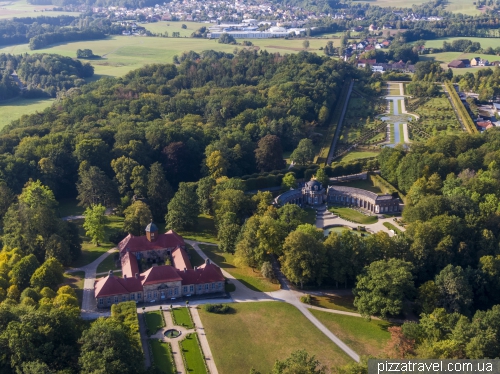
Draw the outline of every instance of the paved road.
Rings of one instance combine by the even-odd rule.
[[[333,158],[333,156],[335,152],[336,145],[340,136],[344,119],[347,108],[352,91],[354,82],[354,80],[353,79],[350,83],[346,97],[341,114],[341,115],[338,122],[335,134],[334,133],[334,138],[331,145],[327,159],[327,164],[330,164]]]

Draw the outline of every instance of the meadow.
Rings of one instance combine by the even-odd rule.
[[[471,15],[476,15],[481,14],[481,11],[476,8],[472,0],[449,0],[445,10],[456,13],[461,13]],[[403,7],[407,8],[413,5],[421,5],[424,3],[428,2],[428,0],[414,0],[410,1],[402,0],[371,0],[369,1],[358,1],[361,3],[368,3],[372,5],[377,5],[383,7]]]
[[[174,56],[192,50],[198,52],[211,49],[228,53],[233,53],[236,48],[243,48],[238,45],[219,44],[217,40],[211,40],[199,38],[189,38],[192,32],[205,24],[190,22],[160,22],[143,25],[154,33],[162,33],[167,30],[170,36],[174,30],[187,37],[176,38],[129,36],[111,36],[102,40],[72,42],[56,44],[46,48],[34,51],[29,49],[28,43],[0,48],[0,53],[20,54],[51,53],[75,58],[77,49],[91,49],[94,54],[101,56],[101,59],[81,61],[89,62],[94,66],[95,74],[92,80],[108,77],[120,77],[147,64],[164,63],[172,63]],[[0,103],[0,129],[24,114],[32,114],[49,106],[55,100],[51,99],[26,100],[21,98]],[[304,50],[303,39],[286,40],[282,39],[252,39],[252,41],[259,50],[266,50],[271,53],[279,53],[283,54],[296,53]],[[328,39],[322,38],[309,38],[310,46],[307,50],[321,55],[322,51],[318,48],[326,46]],[[335,46],[339,47],[340,39],[331,39]],[[181,29],[183,23],[187,25],[187,29]]]
[[[293,306],[285,303],[275,302],[257,302],[249,303],[232,304],[233,314],[219,314],[209,313],[202,309],[199,312],[214,359],[220,374],[248,374],[252,367],[263,373],[270,372],[275,360],[282,360],[288,357],[292,352],[305,347],[309,354],[314,355],[324,365],[328,368],[337,367],[352,362],[347,355],[343,352],[321,332],[315,327]]]
[[[51,11],[55,7],[52,5],[34,5],[28,4],[26,0],[14,0],[10,1],[0,1],[0,19],[7,19],[15,17],[26,17],[49,16],[54,17],[64,15],[78,16],[80,12],[71,12]]]

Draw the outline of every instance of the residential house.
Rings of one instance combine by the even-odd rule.
[[[463,61],[461,60],[453,60],[447,65],[449,69],[450,68],[464,68],[466,67]]]
[[[357,63],[357,67],[360,68],[365,68],[366,66],[367,65],[372,66],[376,64],[376,59],[359,59]]]

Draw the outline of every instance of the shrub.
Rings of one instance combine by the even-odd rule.
[[[224,304],[205,304],[204,307],[205,311],[210,312],[208,313],[227,314],[231,309],[228,305]]]
[[[307,304],[311,304],[311,295],[307,294],[306,294],[302,296],[301,295],[300,300],[301,302]]]
[[[262,274],[265,278],[272,279],[274,278],[274,274],[272,266],[270,262],[267,261],[262,264],[261,271]]]

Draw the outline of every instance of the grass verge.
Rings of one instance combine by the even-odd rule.
[[[197,241],[213,243],[218,244],[217,234],[214,223],[213,217],[206,215],[198,215],[198,224],[196,230],[186,231],[180,231],[177,233],[185,238],[183,239],[188,239]]]
[[[375,224],[378,220],[377,216],[368,216],[364,214],[350,208],[342,207],[332,207],[328,210],[346,220],[357,223],[364,224]]]
[[[337,367],[353,361],[309,321],[293,306],[285,303],[271,302],[256,302],[254,303],[239,303],[231,305],[235,313],[221,315],[200,310],[200,314],[216,365],[220,374],[248,374],[251,368],[263,373],[270,372],[276,360],[282,360],[288,357],[294,351],[305,348],[309,354],[314,355],[327,367]],[[232,341],[228,345],[228,337]]]
[[[99,264],[96,271],[97,273],[106,272],[110,270],[117,270],[115,259],[115,253],[111,254],[104,260]]]
[[[150,341],[154,364],[157,369],[161,372],[165,374],[175,374],[176,372],[175,364],[172,357],[171,348],[170,344],[161,341],[156,339],[151,339]]]
[[[385,321],[375,320],[367,321],[363,318],[324,312],[316,310],[311,310],[312,314],[316,317],[332,332],[357,353],[360,355],[371,355],[375,356],[382,355],[385,346],[390,338],[390,334],[387,329],[392,325]]]
[[[145,320],[147,328],[149,331],[150,335],[152,335],[165,326],[165,322],[162,313],[162,311],[158,310],[157,311],[153,311],[147,312],[143,315],[145,315]]]
[[[389,222],[384,222],[383,225],[389,229],[394,231],[396,234],[400,234],[403,232],[394,225]]]
[[[395,142],[395,135],[394,131],[395,127],[394,127],[395,125],[393,124],[388,125],[390,126],[389,141],[390,144],[394,144]]]
[[[172,311],[171,310],[174,325],[181,326],[185,327],[186,329],[190,329],[194,328],[194,324],[191,317],[190,313],[187,307],[182,307],[178,308],[173,308]]]
[[[199,374],[208,373],[205,362],[203,354],[201,350],[197,334],[196,333],[192,333],[187,335],[185,339],[180,342],[180,345],[186,368],[187,373],[192,373]]]
[[[214,246],[200,244],[199,246],[208,257],[216,264],[228,272],[247,287],[255,291],[264,292],[276,291],[280,287],[278,283],[273,283],[262,275],[258,270],[251,268],[247,266],[241,265],[235,263],[235,256],[232,254],[219,251],[218,247]]]
[[[354,296],[351,295],[347,296],[339,296],[333,295],[321,296],[311,295],[311,305],[323,308],[342,311],[349,312],[353,312],[357,313],[358,312],[356,308],[353,303],[354,301]]]

